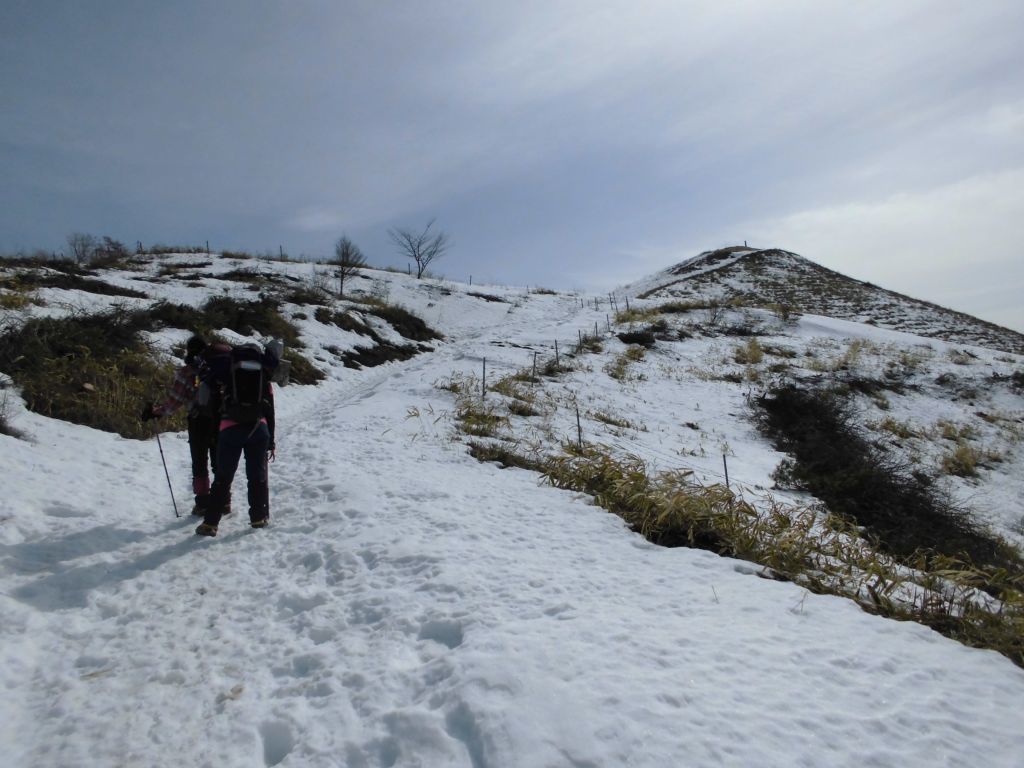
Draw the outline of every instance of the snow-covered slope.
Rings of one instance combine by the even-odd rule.
[[[538,393],[547,415],[512,424],[527,439],[554,441],[577,434],[573,405],[580,405],[587,440],[615,445],[663,468],[684,467],[715,480],[727,453],[732,480],[756,496],[781,458],[750,425],[744,399],[756,382],[717,375],[746,369],[733,361],[736,339],[710,334],[658,345],[618,380],[605,370],[627,348],[607,331],[609,309],[588,298],[368,272],[363,288],[413,311],[447,338],[410,360],[360,370],[344,367],[337,356],[359,340],[289,304],[312,359],[329,377],[318,386],[288,386],[278,391],[278,459],[271,469],[272,528],[251,532],[237,512],[211,541],[191,535],[195,520],[174,518],[156,442],[128,440],[30,413],[12,395],[11,420],[27,437],[0,436],[5,493],[0,512],[0,722],[5,766],[463,766],[475,768],[590,766],[1018,766],[1024,747],[1018,708],[1024,697],[1024,672],[998,653],[966,648],[920,625],[870,616],[850,601],[759,578],[751,564],[698,550],[656,548],[583,496],[538,485],[536,475],[473,461],[452,429],[453,397],[437,383],[488,371],[489,380],[530,365],[597,326],[605,349]],[[923,438],[941,420],[966,420],[979,410],[1000,418],[977,427],[1002,447],[1003,462],[953,490],[976,501],[1009,536],[1021,511],[1022,458],[1011,428],[1024,414],[1009,380],[1022,359],[816,315],[789,326],[753,309],[730,319],[766,325],[763,342],[794,350],[795,359],[876,368],[911,352],[917,389],[888,395],[888,412],[921,430],[902,447],[932,462],[942,442]],[[217,261],[191,280],[154,282],[158,267],[201,259],[183,256],[102,277],[149,296],[128,300],[44,287],[46,305],[20,308],[19,315],[67,312],[69,306],[197,300],[218,293],[255,297],[255,289],[211,276],[232,266]],[[162,441],[179,503],[189,492],[189,465],[184,434]],[[288,280],[315,280],[316,265],[260,264]],[[152,337],[164,351],[184,336],[183,329]]]
[[[723,301],[737,300],[747,305],[762,306],[775,305],[784,306],[795,312],[829,316],[954,342],[988,347],[992,349],[1024,354],[1024,334],[957,312],[847,277],[796,254],[778,249],[757,250],[744,247],[731,247],[706,252],[623,288],[626,295],[665,300],[685,300],[713,298]]]

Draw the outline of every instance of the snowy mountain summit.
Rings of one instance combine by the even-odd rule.
[[[822,315],[962,344],[976,345],[1024,355],[1024,334],[951,310],[842,275],[797,254],[776,248],[760,249],[734,246],[705,252],[622,289],[641,298],[689,300],[698,297],[712,297],[744,305],[784,307],[794,312]]]
[[[30,258],[0,263],[0,743],[3,768],[110,766],[245,768],[661,768],[889,766],[1019,768],[1024,750],[1020,708],[1024,697],[1024,358],[979,324],[836,275],[788,252],[735,249],[706,253],[611,296],[452,281],[365,268],[340,284],[330,265],[171,249],[118,251],[87,265]],[[233,508],[213,539],[194,535],[192,468],[185,420],[140,421],[143,402],[164,394],[192,332],[238,345],[283,338],[292,380],[275,391],[277,453],[269,471],[270,527],[249,528],[244,472],[235,477]]]

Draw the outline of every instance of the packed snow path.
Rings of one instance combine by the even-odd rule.
[[[542,323],[570,312],[509,318],[497,307],[491,324],[439,346],[433,354],[312,387],[289,387],[279,393],[279,460],[271,467],[272,529],[252,532],[246,524],[243,477],[236,480],[236,514],[226,519],[216,540],[192,536],[195,518],[174,519],[155,443],[138,443],[28,415],[34,445],[1,436],[8,488],[3,513],[3,764],[14,766],[465,766],[470,768],[640,766],[1018,766],[1024,751],[1020,718],[1024,673],[995,653],[968,649],[923,627],[869,616],[850,603],[755,577],[750,565],[700,551],[656,548],[626,530],[619,520],[573,494],[539,486],[532,474],[475,463],[438,418],[452,404],[434,383],[496,351],[489,339],[552,335]],[[184,440],[164,436],[180,506],[188,470]]]

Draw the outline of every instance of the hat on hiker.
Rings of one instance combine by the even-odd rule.
[[[202,353],[208,345],[206,339],[199,334],[191,336],[186,343],[186,360],[190,360]]]

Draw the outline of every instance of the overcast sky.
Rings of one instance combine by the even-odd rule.
[[[840,1],[478,0],[207,2],[3,0],[0,4],[0,249],[61,249],[70,231],[107,234],[127,242],[204,243],[212,247],[326,256],[342,232],[358,242],[373,265],[405,266],[386,236],[389,226],[421,227],[433,217],[452,236],[452,250],[433,270],[453,279],[597,290],[635,280],[710,248],[739,243],[792,250],[835,270],[1024,331],[1024,3],[1019,0]]]

